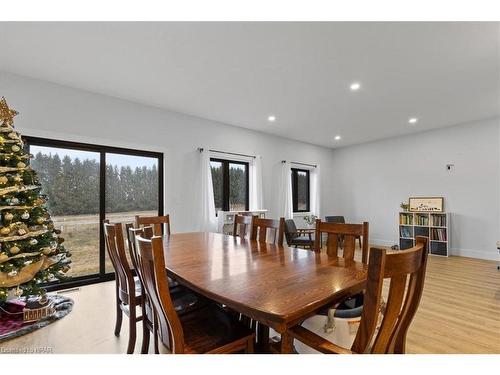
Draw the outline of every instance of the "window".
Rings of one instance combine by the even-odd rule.
[[[113,270],[106,251],[101,223],[106,218],[113,222],[133,222],[135,215],[161,215],[163,210],[163,154],[158,153],[28,137],[23,137],[33,158],[30,164],[40,178],[43,193],[47,195],[49,212],[56,226],[61,228],[66,247],[72,254],[72,264],[68,275],[73,277],[67,284],[58,284],[57,288],[109,280],[114,277]]]
[[[310,212],[310,171],[308,170],[291,168],[292,188],[293,212]]]
[[[216,212],[221,211],[244,211],[249,209],[249,164],[245,162],[217,159],[211,159],[211,168]]]

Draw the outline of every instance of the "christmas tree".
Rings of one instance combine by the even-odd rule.
[[[30,168],[30,161],[31,155],[27,153],[20,135],[13,127],[13,118],[19,113],[9,108],[3,96],[0,102],[0,255],[0,301],[6,300],[9,295],[19,296],[45,296],[45,291],[39,284],[64,279],[69,267],[71,254],[62,245],[64,239],[59,237],[60,231],[54,228],[54,224],[46,208],[47,197],[41,193],[41,187],[35,171]]]

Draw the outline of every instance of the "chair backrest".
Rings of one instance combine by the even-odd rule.
[[[242,238],[245,238],[247,234],[251,233],[252,224],[255,216],[247,215],[235,215],[234,218],[233,232],[233,236],[238,236]]]
[[[369,227],[369,223],[358,224],[326,223],[317,218],[316,223],[315,243],[314,247],[316,251],[320,251],[321,247],[321,233],[328,233],[327,248],[327,254],[330,256],[338,256],[338,250],[341,243],[343,244],[343,258],[347,260],[353,260],[355,251],[355,239],[362,235],[362,262],[366,264],[368,256]]]
[[[153,227],[150,226],[141,228],[134,228],[132,223],[126,223],[125,226],[127,238],[127,243],[130,256],[132,262],[135,270],[140,278],[138,267],[138,255],[135,241],[135,237],[139,235],[145,238],[150,239],[153,235]]]
[[[154,235],[157,236],[166,235],[170,235],[171,231],[170,230],[170,218],[168,214],[164,216],[155,216],[147,217],[135,216],[135,220],[136,228],[139,228],[145,226],[153,226]]]
[[[339,223],[344,224],[345,222],[345,217],[343,216],[325,216],[325,222],[330,223]]]
[[[119,289],[119,297],[121,301],[127,304],[130,303],[130,298],[135,298],[135,285],[132,272],[125,253],[122,225],[121,223],[117,223],[111,224],[107,219],[103,223],[106,248],[114,269]]]
[[[135,237],[138,254],[138,266],[143,279],[145,291],[156,313],[159,325],[158,330],[160,342],[173,353],[184,353],[184,335],[182,326],[174,307],[170,294],[164,256],[162,236],[153,236],[150,240],[139,235]]]
[[[287,240],[288,244],[292,240],[295,235],[297,235],[297,228],[294,220],[292,219],[286,219],[285,222],[285,236]]]
[[[415,246],[407,250],[387,254],[387,249],[371,248],[366,291],[364,295],[364,305],[360,325],[352,349],[355,353],[404,353],[407,331],[419,305],[423,289],[428,255],[428,239],[424,237],[417,237]],[[376,329],[379,314],[383,283],[385,279],[390,279],[389,292],[382,322],[377,334]]]
[[[272,238],[271,243],[275,243],[280,246],[283,246],[284,234],[285,220],[283,217],[278,220],[270,219],[258,218],[254,218],[252,226],[251,240],[256,240],[265,243],[268,237],[268,230],[270,233],[270,237]]]

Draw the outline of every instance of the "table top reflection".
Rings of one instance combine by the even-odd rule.
[[[216,233],[197,232],[173,234],[163,238],[167,271],[173,277],[186,286],[205,296],[228,306],[241,313],[270,326],[280,332],[313,314],[321,307],[338,299],[362,290],[366,282],[367,267],[359,262],[346,262],[340,258],[329,257],[325,254],[307,250],[267,244]]]

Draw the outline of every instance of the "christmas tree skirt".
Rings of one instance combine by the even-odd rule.
[[[0,343],[6,340],[21,336],[48,325],[53,322],[64,317],[72,311],[74,302],[70,298],[58,295],[47,295],[49,303],[54,308],[55,312],[51,315],[36,321],[26,322],[28,321],[23,320],[23,314],[22,310],[16,313],[9,313],[3,309],[6,307],[0,305]]]

